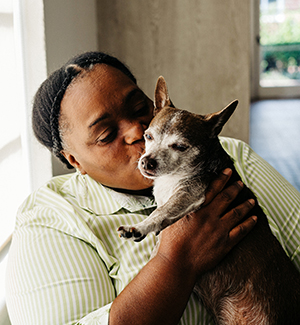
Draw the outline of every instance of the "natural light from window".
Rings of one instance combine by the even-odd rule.
[[[0,67],[1,71],[0,78],[0,87],[1,91],[0,102],[1,115],[0,120],[0,161],[1,197],[0,214],[1,218],[0,237],[0,244],[10,235],[14,228],[15,216],[18,207],[27,194],[26,191],[26,177],[24,177],[22,162],[22,145],[21,136],[23,124],[22,119],[25,113],[21,111],[22,106],[19,100],[20,99],[18,87],[18,71],[16,71],[15,49],[14,36],[13,21],[12,0],[0,1],[0,35],[2,50],[0,53]]]
[[[0,38],[1,42],[0,61],[0,87],[1,91],[0,102],[0,175],[1,182],[0,191],[1,200],[0,211],[0,248],[13,231],[15,223],[15,217],[19,206],[28,194],[28,186],[24,168],[22,153],[22,133],[24,114],[22,110],[23,106],[21,103],[19,85],[20,77],[16,67],[15,39],[13,13],[13,0],[0,0]],[[0,263],[0,309],[4,301],[4,288],[6,257]]]

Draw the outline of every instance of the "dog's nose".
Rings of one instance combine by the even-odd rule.
[[[141,162],[142,166],[145,170],[152,170],[152,171],[156,169],[157,165],[157,163],[155,159],[151,158],[143,158]]]

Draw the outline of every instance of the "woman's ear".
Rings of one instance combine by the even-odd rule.
[[[74,155],[73,155],[67,151],[63,150],[62,149],[61,153],[65,158],[72,166],[78,170],[79,170],[82,175],[86,174],[86,172],[81,165],[77,160]]]

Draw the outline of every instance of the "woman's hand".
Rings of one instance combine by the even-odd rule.
[[[243,187],[243,182],[237,182],[225,189],[224,188],[232,173],[231,169],[226,169],[216,180],[211,183],[207,191],[205,202],[200,210],[181,219],[169,227],[162,231],[160,246],[157,254],[164,259],[189,273],[197,277],[216,266],[235,245],[250,232],[256,223],[257,219],[254,215],[241,223],[240,222],[254,206],[254,200],[249,200],[238,206],[226,213],[225,212],[229,205],[236,198]]]

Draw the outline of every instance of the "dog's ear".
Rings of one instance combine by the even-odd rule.
[[[154,97],[154,116],[163,108],[168,106],[169,107],[174,107],[173,103],[172,102],[169,97],[166,81],[165,81],[164,77],[160,76],[157,81]]]
[[[220,111],[212,114],[206,115],[205,119],[211,124],[212,128],[212,137],[219,135],[223,127],[235,110],[238,104],[238,100],[235,100],[232,102],[223,109]]]

